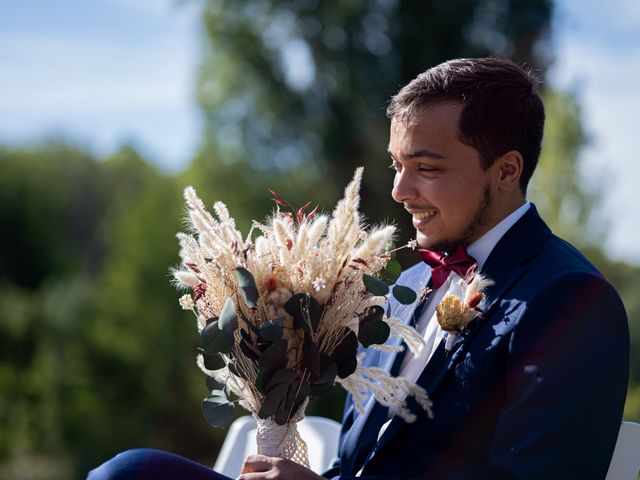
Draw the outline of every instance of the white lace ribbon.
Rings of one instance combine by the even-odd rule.
[[[307,402],[305,402],[287,424],[281,425],[270,419],[256,418],[257,424],[257,448],[258,454],[283,458],[291,460],[303,466],[309,467],[308,452],[308,448],[306,443],[302,438],[297,428],[297,423],[304,418],[304,411]]]

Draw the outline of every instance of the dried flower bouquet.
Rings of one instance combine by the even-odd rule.
[[[193,290],[180,299],[180,305],[196,314],[203,347],[196,363],[208,376],[209,396],[203,400],[203,413],[212,426],[223,426],[232,420],[235,402],[252,412],[258,422],[258,452],[284,457],[308,465],[306,446],[297,432],[296,422],[303,418],[308,399],[328,391],[337,382],[352,394],[357,409],[372,395],[383,405],[393,406],[406,421],[414,421],[415,415],[406,407],[405,398],[412,394],[430,416],[431,404],[425,391],[401,378],[394,378],[381,369],[360,367],[358,347],[386,349],[401,348],[384,345],[390,335],[400,335],[415,354],[422,347],[422,339],[415,330],[399,322],[392,313],[381,306],[399,272],[399,266],[391,260],[384,247],[393,239],[395,227],[387,224],[365,231],[358,209],[362,168],[358,168],[331,216],[305,214],[305,208],[284,213],[279,208],[265,224],[255,222],[247,237],[242,237],[224,203],[214,204],[215,219],[206,209],[192,187],[185,188],[185,197],[191,234],[178,233],[182,266],[173,272],[177,285]],[[416,292],[396,284],[391,291],[401,305],[416,302]],[[289,206],[276,194],[276,204]]]

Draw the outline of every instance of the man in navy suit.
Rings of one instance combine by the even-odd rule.
[[[486,59],[456,59],[429,69],[404,87],[392,100],[387,111],[391,121],[389,149],[395,174],[392,196],[411,214],[420,245],[445,261],[432,269],[424,262],[406,271],[397,282],[417,289],[430,288],[430,293],[404,318],[421,332],[426,343],[419,356],[368,350],[363,363],[384,368],[424,387],[432,399],[434,418],[429,418],[410,397],[407,402],[418,418],[409,424],[371,397],[360,415],[347,397],[338,460],[323,477],[338,479],[604,479],[618,435],[627,388],[629,360],[629,336],[625,310],[615,290],[587,259],[568,243],[553,235],[524,195],[539,157],[545,115],[535,79],[507,60]],[[460,275],[447,271],[446,260],[464,248],[482,275],[493,281],[479,307],[483,312],[445,349],[445,335],[433,313],[446,293],[458,294]],[[97,470],[94,478],[218,478],[215,473],[162,453],[134,452]],[[247,458],[241,479],[318,479],[322,477],[288,460],[257,455]]]
[[[446,293],[454,293],[460,277],[452,271],[441,285],[432,285],[430,267],[423,263],[406,271],[397,283],[417,288],[432,287],[431,294],[406,318],[424,334],[425,347],[419,356],[369,351],[365,357],[366,365],[384,367],[425,387],[433,402],[434,419],[429,417],[409,399],[418,420],[408,424],[371,398],[360,415],[347,398],[338,460],[325,478],[408,479],[604,479],[618,435],[627,388],[629,361],[628,323],[622,302],[612,286],[581,253],[551,232],[526,197],[526,190],[539,158],[545,113],[535,78],[508,61],[488,58],[451,60],[421,73],[392,99],[387,112],[391,122],[389,150],[395,175],[392,196],[411,214],[419,245],[429,250],[450,253],[463,245],[476,262],[478,271],[493,282],[480,306],[484,314],[472,322],[454,342],[449,353],[445,352],[444,333],[434,317],[435,307]],[[242,479],[319,477],[286,460],[255,456],[246,460]]]

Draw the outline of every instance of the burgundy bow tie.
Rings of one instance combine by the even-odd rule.
[[[467,275],[477,264],[476,260],[467,254],[465,245],[460,245],[449,256],[443,253],[420,248],[419,252],[422,260],[432,268],[432,285],[434,289],[438,289],[447,279],[451,271],[455,272],[464,279]]]

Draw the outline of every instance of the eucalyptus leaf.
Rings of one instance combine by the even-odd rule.
[[[206,386],[208,391],[211,392],[215,390],[223,390],[225,386],[225,384],[224,383],[219,381],[212,377],[208,376],[206,378]]]
[[[378,320],[382,320],[384,316],[384,308],[378,305],[372,305],[374,306],[367,307],[361,316],[361,321]]]
[[[401,272],[401,266],[399,262],[394,259],[390,259],[387,263],[384,269],[379,274],[381,280],[388,284],[394,284],[400,276]]]
[[[381,344],[385,343],[389,336],[390,332],[390,328],[388,324],[381,320],[366,320],[361,322],[359,327],[358,338],[361,344],[365,347],[375,344]]]
[[[263,351],[258,361],[259,369],[255,384],[257,389],[264,394],[266,390],[266,386],[270,381],[275,372],[286,367],[287,360],[286,356],[287,348],[287,340],[280,339],[272,344]]]
[[[265,385],[265,390],[268,394],[268,392],[282,384],[289,385],[297,379],[296,373],[290,369],[278,369],[273,375]]]
[[[227,353],[232,349],[234,342],[234,335],[220,329],[218,325],[218,320],[215,320],[206,326],[201,332],[201,336],[203,347],[206,353]]]
[[[204,352],[203,355],[204,365],[206,369],[211,370],[217,370],[225,367],[226,363],[222,357],[219,353],[210,353]]]
[[[331,355],[331,357],[337,365],[337,373],[340,378],[345,378],[353,373],[357,366],[357,362],[356,358],[358,346],[358,340],[356,335],[353,331],[349,331],[334,349]]]
[[[393,296],[402,304],[408,305],[414,303],[417,297],[417,295],[415,291],[408,287],[396,284],[393,288],[392,291]]]
[[[229,402],[223,391],[223,395],[211,395],[205,398],[202,403],[202,411],[205,418],[212,427],[220,428],[225,426],[233,419],[234,413],[234,406],[232,402]]]
[[[315,381],[320,383],[327,382],[334,382],[337,372],[337,368],[335,362],[327,355],[321,352],[321,372]]]
[[[239,342],[239,346],[242,352],[249,358],[254,361],[258,361],[260,357],[260,351],[254,347],[250,341],[243,337]]]
[[[320,373],[320,363],[321,359],[320,352],[318,348],[309,337],[306,337],[303,346],[303,360],[306,367],[311,371],[313,375],[318,376]]]
[[[315,397],[325,394],[331,390],[334,385],[334,381],[322,383],[315,382],[310,385],[310,396]]]
[[[267,418],[275,414],[281,404],[285,402],[285,398],[288,391],[288,384],[281,383],[274,387],[273,389],[269,390],[263,398],[262,405],[257,415],[261,418]]]
[[[320,395],[328,391],[333,387],[337,373],[337,365],[330,357],[324,354],[321,354],[321,372],[319,376],[315,377],[310,386],[310,394],[314,396]]]
[[[272,345],[262,352],[259,362],[260,367],[265,370],[276,370],[280,368],[284,368],[286,364],[287,340],[280,339],[272,344]]]
[[[236,330],[238,323],[236,311],[234,303],[231,297],[228,297],[220,313],[220,316],[218,320],[218,327],[222,330],[228,333],[232,333]]]
[[[282,339],[283,331],[282,324],[283,326],[284,318],[279,316],[278,318],[264,322],[259,325],[259,335],[262,340],[266,342],[274,342],[278,340]]]
[[[324,312],[324,305],[319,304],[315,298],[309,296],[308,305],[309,319],[311,323],[311,326],[314,332],[317,331],[320,321]]]
[[[337,367],[337,374],[339,378],[343,379],[354,373],[357,368],[357,359],[356,355],[355,355],[342,359],[336,363]]]
[[[309,382],[292,382],[289,386],[285,401],[276,412],[274,419],[278,424],[282,425],[286,424],[289,419],[289,416],[295,413],[304,399],[309,395],[310,387]]]
[[[279,406],[274,415],[274,420],[277,424],[282,426],[286,425],[289,415],[290,410],[287,406],[287,401],[283,401]]]
[[[384,296],[388,294],[389,290],[389,286],[384,282],[372,276],[365,273],[363,276],[363,282],[367,290],[372,294],[376,296]]]
[[[210,393],[209,397],[213,398],[214,397],[218,398],[220,402],[228,402],[228,398],[226,393],[225,393],[224,389],[220,388],[221,389],[213,389]]]
[[[254,308],[256,305],[259,298],[259,292],[256,286],[255,280],[252,274],[246,269],[238,266],[236,269],[238,280],[238,285],[246,305],[250,308]]]

